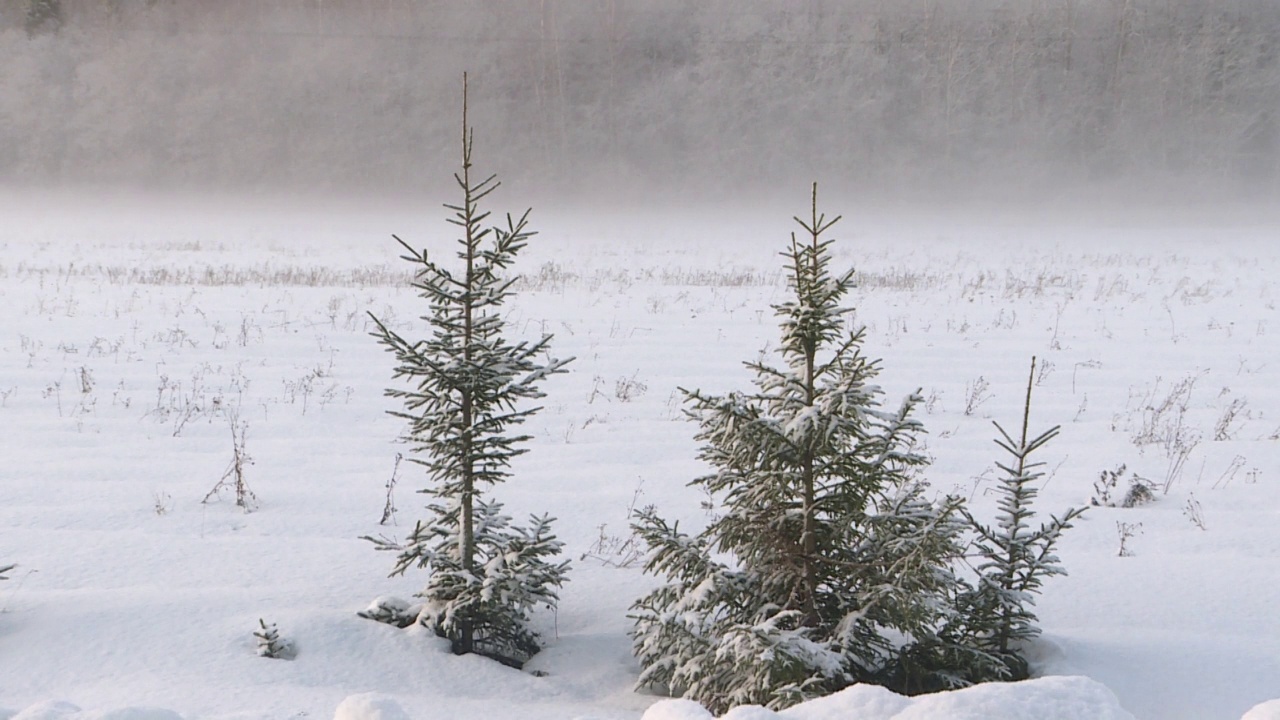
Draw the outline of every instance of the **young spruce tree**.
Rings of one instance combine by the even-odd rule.
[[[1005,679],[1018,680],[1028,677],[1028,666],[1019,652],[1020,645],[1040,634],[1032,607],[1046,577],[1067,574],[1053,551],[1062,534],[1085,511],[1085,507],[1068,509],[1061,517],[1053,516],[1034,530],[1030,524],[1036,514],[1031,507],[1039,491],[1032,484],[1044,475],[1036,469],[1044,464],[1029,461],[1029,456],[1058,435],[1060,427],[1056,426],[1028,440],[1029,418],[1036,363],[1033,357],[1024,405],[1021,433],[1015,440],[998,423],[994,423],[1001,437],[994,442],[1012,458],[1011,464],[996,463],[1004,474],[998,487],[998,512],[994,526],[984,525],[965,512],[969,523],[977,536],[976,545],[979,556],[977,587],[960,595],[960,605],[971,643],[999,660],[1007,670]]]
[[[554,561],[562,546],[551,532],[551,518],[533,517],[528,527],[514,526],[500,504],[484,497],[484,490],[508,478],[511,460],[526,451],[519,447],[529,436],[508,434],[540,408],[521,407],[522,402],[543,396],[537,386],[544,377],[561,372],[569,360],[538,360],[549,350],[550,334],[535,342],[508,342],[504,337],[503,304],[511,295],[512,280],[504,274],[533,233],[527,229],[528,210],[517,220],[508,215],[505,226],[484,227],[489,215],[478,204],[499,186],[493,175],[477,183],[472,174],[472,130],[468,127],[466,81],[464,74],[462,167],[455,177],[463,198],[448,221],[460,228],[457,270],[450,270],[395,237],[408,252],[404,258],[418,267],[413,285],[430,306],[431,338],[409,342],[375,317],[377,339],[398,359],[393,377],[407,379],[412,387],[389,389],[386,394],[404,401],[404,411],[392,413],[406,420],[413,461],[425,467],[433,484],[422,492],[431,497],[427,519],[420,521],[404,544],[374,539],[380,548],[399,552],[393,576],[415,565],[430,571],[418,620],[450,640],[455,654],[479,653],[517,667],[538,650],[537,636],[529,627],[529,612],[537,605],[554,606],[569,563]]]
[[[904,659],[921,648],[943,644],[936,634],[955,582],[948,569],[960,553],[958,501],[930,502],[914,470],[927,461],[911,449],[921,425],[910,416],[919,394],[908,395],[896,410],[885,410],[875,380],[879,363],[862,356],[863,332],[844,329],[851,309],[841,304],[854,285],[853,270],[834,275],[829,269],[831,241],[822,238],[837,221],[818,214],[815,184],[810,219],[795,218],[805,233],[784,252],[793,298],[774,307],[780,322],[782,367],[747,362],[755,377],[755,391],[715,395],[685,390],[689,416],[699,423],[700,456],[713,472],[692,482],[721,498],[723,514],[693,538],[649,511],[640,513],[635,528],[651,549],[646,569],[667,582],[632,606],[633,645],[643,671],[638,683],[702,702],[716,713],[746,702],[781,707],[858,682],[891,683]]]

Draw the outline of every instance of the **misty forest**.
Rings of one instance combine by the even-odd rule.
[[[720,0],[466,1],[408,0],[40,0],[0,0],[0,133],[0,179],[204,187],[406,190],[437,182],[451,158],[457,78],[469,70],[476,104],[487,109],[474,123],[494,151],[494,170],[529,187],[625,192],[657,186],[689,192],[722,192],[814,180],[900,192],[985,188],[1045,193],[1082,185],[1185,192],[1275,192],[1280,142],[1280,8],[1268,0]]]
[[[1262,0],[0,0],[0,720],[406,720],[426,718],[560,720],[1280,720],[1280,343],[1280,204],[1280,3]]]

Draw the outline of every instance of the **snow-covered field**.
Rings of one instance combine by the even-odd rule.
[[[0,584],[0,718],[330,718],[641,718],[705,718],[688,705],[635,693],[626,608],[650,586],[629,543],[628,508],[652,504],[690,528],[707,521],[706,498],[685,484],[701,471],[677,387],[724,391],[747,386],[746,361],[777,344],[771,309],[786,291],[777,255],[807,197],[798,191],[793,203],[743,212],[534,210],[536,237],[517,269],[525,275],[508,326],[523,337],[553,332],[556,355],[576,357],[568,373],[547,381],[545,409],[525,427],[534,438],[512,481],[495,492],[515,514],[550,511],[574,566],[558,612],[538,618],[548,647],[521,673],[475,657],[453,657],[439,640],[355,617],[377,595],[411,596],[423,577],[386,578],[393,561],[359,536],[404,537],[417,515],[422,477],[398,459],[401,422],[385,414],[392,359],[370,338],[369,310],[405,334],[421,333],[423,305],[409,290],[391,233],[440,252],[454,251],[443,210],[263,209],[236,204],[176,205],[9,197],[0,205],[0,565],[18,564]],[[1137,508],[1094,507],[1066,537],[1060,552],[1070,576],[1051,580],[1038,607],[1045,634],[1031,652],[1039,680],[908,700],[868,687],[781,713],[788,718],[1104,718],[1232,720],[1280,694],[1280,324],[1276,309],[1280,251],[1275,223],[1109,222],[1078,215],[1066,221],[860,215],[830,196],[821,205],[847,216],[836,229],[836,258],[862,272],[856,312],[891,399],[921,388],[933,488],[969,497],[980,515],[993,513],[994,420],[1016,426],[1031,356],[1039,357],[1031,429],[1062,424],[1062,436],[1040,453],[1048,465],[1039,509],[1052,513],[1099,498],[1100,472],[1127,467],[1111,497],[1118,503],[1133,472],[1154,484],[1156,501]],[[242,512],[227,492],[202,504],[233,459],[231,418],[244,422],[256,511]],[[255,655],[259,618],[274,624],[298,649],[292,662]],[[394,472],[394,521],[380,525]],[[734,718],[774,717],[772,713],[739,709]],[[1280,716],[1275,702],[1249,719]]]

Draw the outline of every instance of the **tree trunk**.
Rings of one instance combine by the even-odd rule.
[[[815,604],[817,592],[816,551],[816,519],[814,449],[810,446],[805,448],[802,460],[802,472],[803,496],[801,545],[802,549],[803,588],[802,607],[805,626],[815,626],[819,620]],[[812,407],[815,401],[815,374],[818,337],[806,338],[804,350],[805,356],[805,407]],[[810,270],[813,276],[808,284],[810,293],[816,290],[819,267],[818,250],[820,228],[816,206],[816,182],[813,187],[811,228],[812,236],[812,266]],[[798,266],[797,275],[802,271]]]
[[[473,304],[474,267],[476,246],[474,213],[475,207],[469,177],[471,149],[467,121],[467,81],[464,73],[463,124],[463,160],[462,177],[464,189],[464,231],[466,247],[466,262],[463,346],[464,358],[468,367],[472,361],[473,329]],[[474,531],[474,461],[471,444],[473,424],[473,391],[465,386],[461,392],[463,489],[461,499],[460,519],[461,523],[460,551],[462,565],[469,575],[474,567],[475,544]],[[461,635],[456,650],[459,654],[472,653],[474,645],[473,629],[468,621],[464,620],[460,627]]]

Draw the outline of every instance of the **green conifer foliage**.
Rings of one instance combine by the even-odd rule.
[[[404,544],[375,540],[379,547],[399,552],[393,575],[417,565],[430,571],[420,621],[451,640],[455,653],[481,653],[517,667],[538,649],[536,635],[528,628],[529,612],[537,605],[554,606],[569,563],[553,561],[562,546],[552,533],[550,517],[534,517],[527,528],[514,527],[499,503],[484,499],[485,491],[509,477],[511,460],[526,451],[519,446],[530,438],[509,433],[539,409],[522,405],[543,395],[537,386],[545,377],[562,371],[568,360],[540,360],[549,350],[550,334],[534,342],[509,342],[504,335],[503,304],[511,295],[512,278],[505,273],[533,233],[527,229],[528,212],[499,226],[485,227],[489,215],[479,205],[499,185],[493,175],[477,182],[472,175],[472,133],[468,123],[464,75],[462,169],[455,177],[463,198],[448,221],[460,228],[457,257],[461,268],[450,270],[396,238],[409,253],[403,258],[418,267],[413,285],[429,305],[430,338],[408,341],[377,319],[376,337],[398,360],[393,376],[409,384],[386,392],[404,403],[404,410],[393,413],[407,421],[412,461],[425,467],[433,485],[422,491],[432,498],[426,520],[420,521]]]
[[[996,463],[1004,475],[1000,480],[997,518],[994,527],[983,524],[966,514],[972,528],[977,534],[976,546],[981,557],[977,587],[961,598],[975,645],[998,658],[1008,667],[1010,680],[1028,677],[1028,667],[1017,651],[1020,644],[1039,635],[1036,616],[1031,608],[1047,577],[1066,574],[1054,550],[1062,534],[1084,511],[1085,507],[1069,509],[1059,517],[1053,516],[1034,529],[1031,524],[1035,514],[1032,506],[1038,492],[1034,484],[1044,473],[1037,471],[1044,463],[1029,462],[1029,456],[1058,435],[1060,427],[1056,426],[1028,440],[1028,429],[1035,365],[1033,357],[1024,406],[1021,434],[1015,440],[996,422],[1000,437],[994,442],[1013,459],[1009,464]]]
[[[781,366],[746,362],[755,375],[753,391],[714,395],[685,390],[689,416],[699,424],[700,456],[713,470],[692,482],[722,500],[722,515],[696,536],[686,535],[651,512],[639,514],[636,529],[652,550],[646,569],[667,582],[633,606],[633,647],[644,670],[638,682],[697,700],[717,712],[744,702],[780,707],[860,681],[887,682],[902,657],[922,644],[941,645],[935,631],[954,580],[947,568],[960,554],[958,500],[928,501],[914,471],[927,461],[911,449],[922,426],[910,416],[920,397],[912,393],[894,410],[885,409],[877,384],[878,362],[862,356],[863,331],[847,331],[845,298],[854,285],[853,270],[835,274],[829,269],[831,241],[823,237],[839,219],[818,214],[816,184],[809,218],[796,220],[805,233],[784,252],[793,297],[775,306],[781,329]]]

